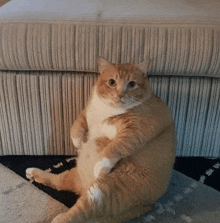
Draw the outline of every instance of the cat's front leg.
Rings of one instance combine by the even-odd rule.
[[[86,137],[87,137],[88,127],[86,118],[85,113],[85,109],[84,109],[77,118],[74,123],[71,129],[71,131],[70,133],[72,141],[75,147],[80,150],[80,147],[81,149],[83,143],[87,140]]]
[[[94,168],[94,174],[95,178],[97,178],[107,174],[110,173],[110,172],[115,165],[118,161],[120,159],[116,158],[112,158],[112,159],[107,158],[103,158],[101,161],[97,162]]]
[[[98,162],[97,162],[94,168],[94,174],[95,178],[101,177],[109,173],[115,165],[119,160],[119,158],[108,158],[103,154],[103,150],[105,150],[105,147],[109,144],[110,144],[112,140],[111,140],[107,137],[100,137],[95,140],[95,143],[97,154],[98,152],[100,156],[101,154],[102,160]]]

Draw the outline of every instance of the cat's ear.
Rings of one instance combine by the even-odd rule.
[[[136,65],[138,68],[139,69],[145,74],[146,77],[147,75],[147,74],[150,68],[151,62],[151,61],[149,58],[145,60],[144,61],[137,65]]]
[[[102,57],[98,57],[97,59],[98,67],[100,74],[101,74],[104,69],[109,65],[111,64],[111,63],[107,61],[107,60]]]

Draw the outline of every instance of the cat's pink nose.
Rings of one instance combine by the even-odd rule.
[[[116,98],[115,96],[115,100],[117,103],[122,102],[120,103],[125,103],[124,98],[123,96],[117,96]]]
[[[121,93],[116,96],[120,99],[124,98],[124,93]]]
[[[123,95],[118,95],[118,99],[119,97],[120,101],[123,97]]]

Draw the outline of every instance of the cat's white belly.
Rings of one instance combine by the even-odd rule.
[[[83,184],[85,188],[89,188],[94,182],[96,178],[95,177],[94,172],[94,168],[96,164],[102,160],[102,157],[97,153],[96,148],[95,140],[88,140],[87,142],[83,144],[81,149],[77,160],[77,164],[78,172],[83,182]]]
[[[81,178],[85,187],[87,188],[92,185],[96,178],[95,169],[96,164],[101,162],[104,158],[98,153],[97,152],[97,147],[95,142],[97,138],[105,136],[109,138],[110,139],[114,139],[117,133],[117,129],[115,125],[109,125],[106,123],[102,124],[98,124],[94,126],[89,130],[89,134],[88,141],[82,145],[79,156],[77,162],[78,171]]]
[[[81,178],[85,187],[89,188],[95,180],[98,175],[101,168],[105,167],[110,170],[113,164],[112,160],[108,160],[106,157],[102,157],[97,151],[97,147],[95,142],[97,138],[103,137],[107,137],[113,141],[117,134],[117,129],[116,125],[107,124],[108,118],[124,113],[127,110],[123,109],[115,109],[107,105],[101,101],[97,95],[95,90],[93,94],[92,99],[86,111],[86,116],[88,127],[88,135],[87,142],[83,144],[77,161],[78,171]],[[73,139],[77,142],[78,144],[77,140]]]
[[[103,135],[108,137],[108,138],[112,140],[113,139],[114,139],[117,133],[117,129],[115,125],[110,125],[106,123],[104,123],[103,125],[102,123],[101,131]]]

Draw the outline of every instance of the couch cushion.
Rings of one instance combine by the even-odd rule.
[[[130,0],[110,0],[112,1],[104,0],[65,0],[61,1],[57,0],[37,0],[39,1],[31,0],[12,0],[1,9],[1,18],[20,19],[22,18],[27,19],[44,19],[42,20],[51,19],[49,20],[86,19],[95,20],[98,18],[102,20],[117,19],[132,19],[136,18],[151,19],[174,19],[183,20],[181,19],[190,20],[210,20],[219,21],[220,17],[219,12],[220,2],[217,0],[199,0],[201,1],[193,0],[165,0],[167,1],[159,0],[138,0],[134,1]]]
[[[70,135],[70,130],[72,125],[85,106],[91,93],[93,86],[97,79],[97,75],[89,73],[77,72],[68,72],[34,71],[26,72],[0,71],[0,155],[72,155],[76,154],[76,150],[73,145]],[[193,156],[220,157],[220,120],[219,116],[220,106],[220,79],[168,76],[150,76],[149,80],[153,92],[165,102],[171,109],[175,125],[177,136],[177,156]]]
[[[62,1],[43,0],[37,1],[12,0],[0,9],[0,69],[5,70],[64,70],[97,72],[96,56],[103,56],[113,62],[125,62],[138,63],[150,56],[153,62],[151,67],[150,74],[169,75],[187,75],[220,77],[220,71],[219,49],[220,43],[219,38],[220,16],[218,12],[220,1],[214,0],[192,1],[184,0],[172,1],[155,0],[145,1],[141,0],[135,1],[110,1],[102,0],[90,1],[86,0],[82,1],[78,0],[72,1],[68,0]]]

